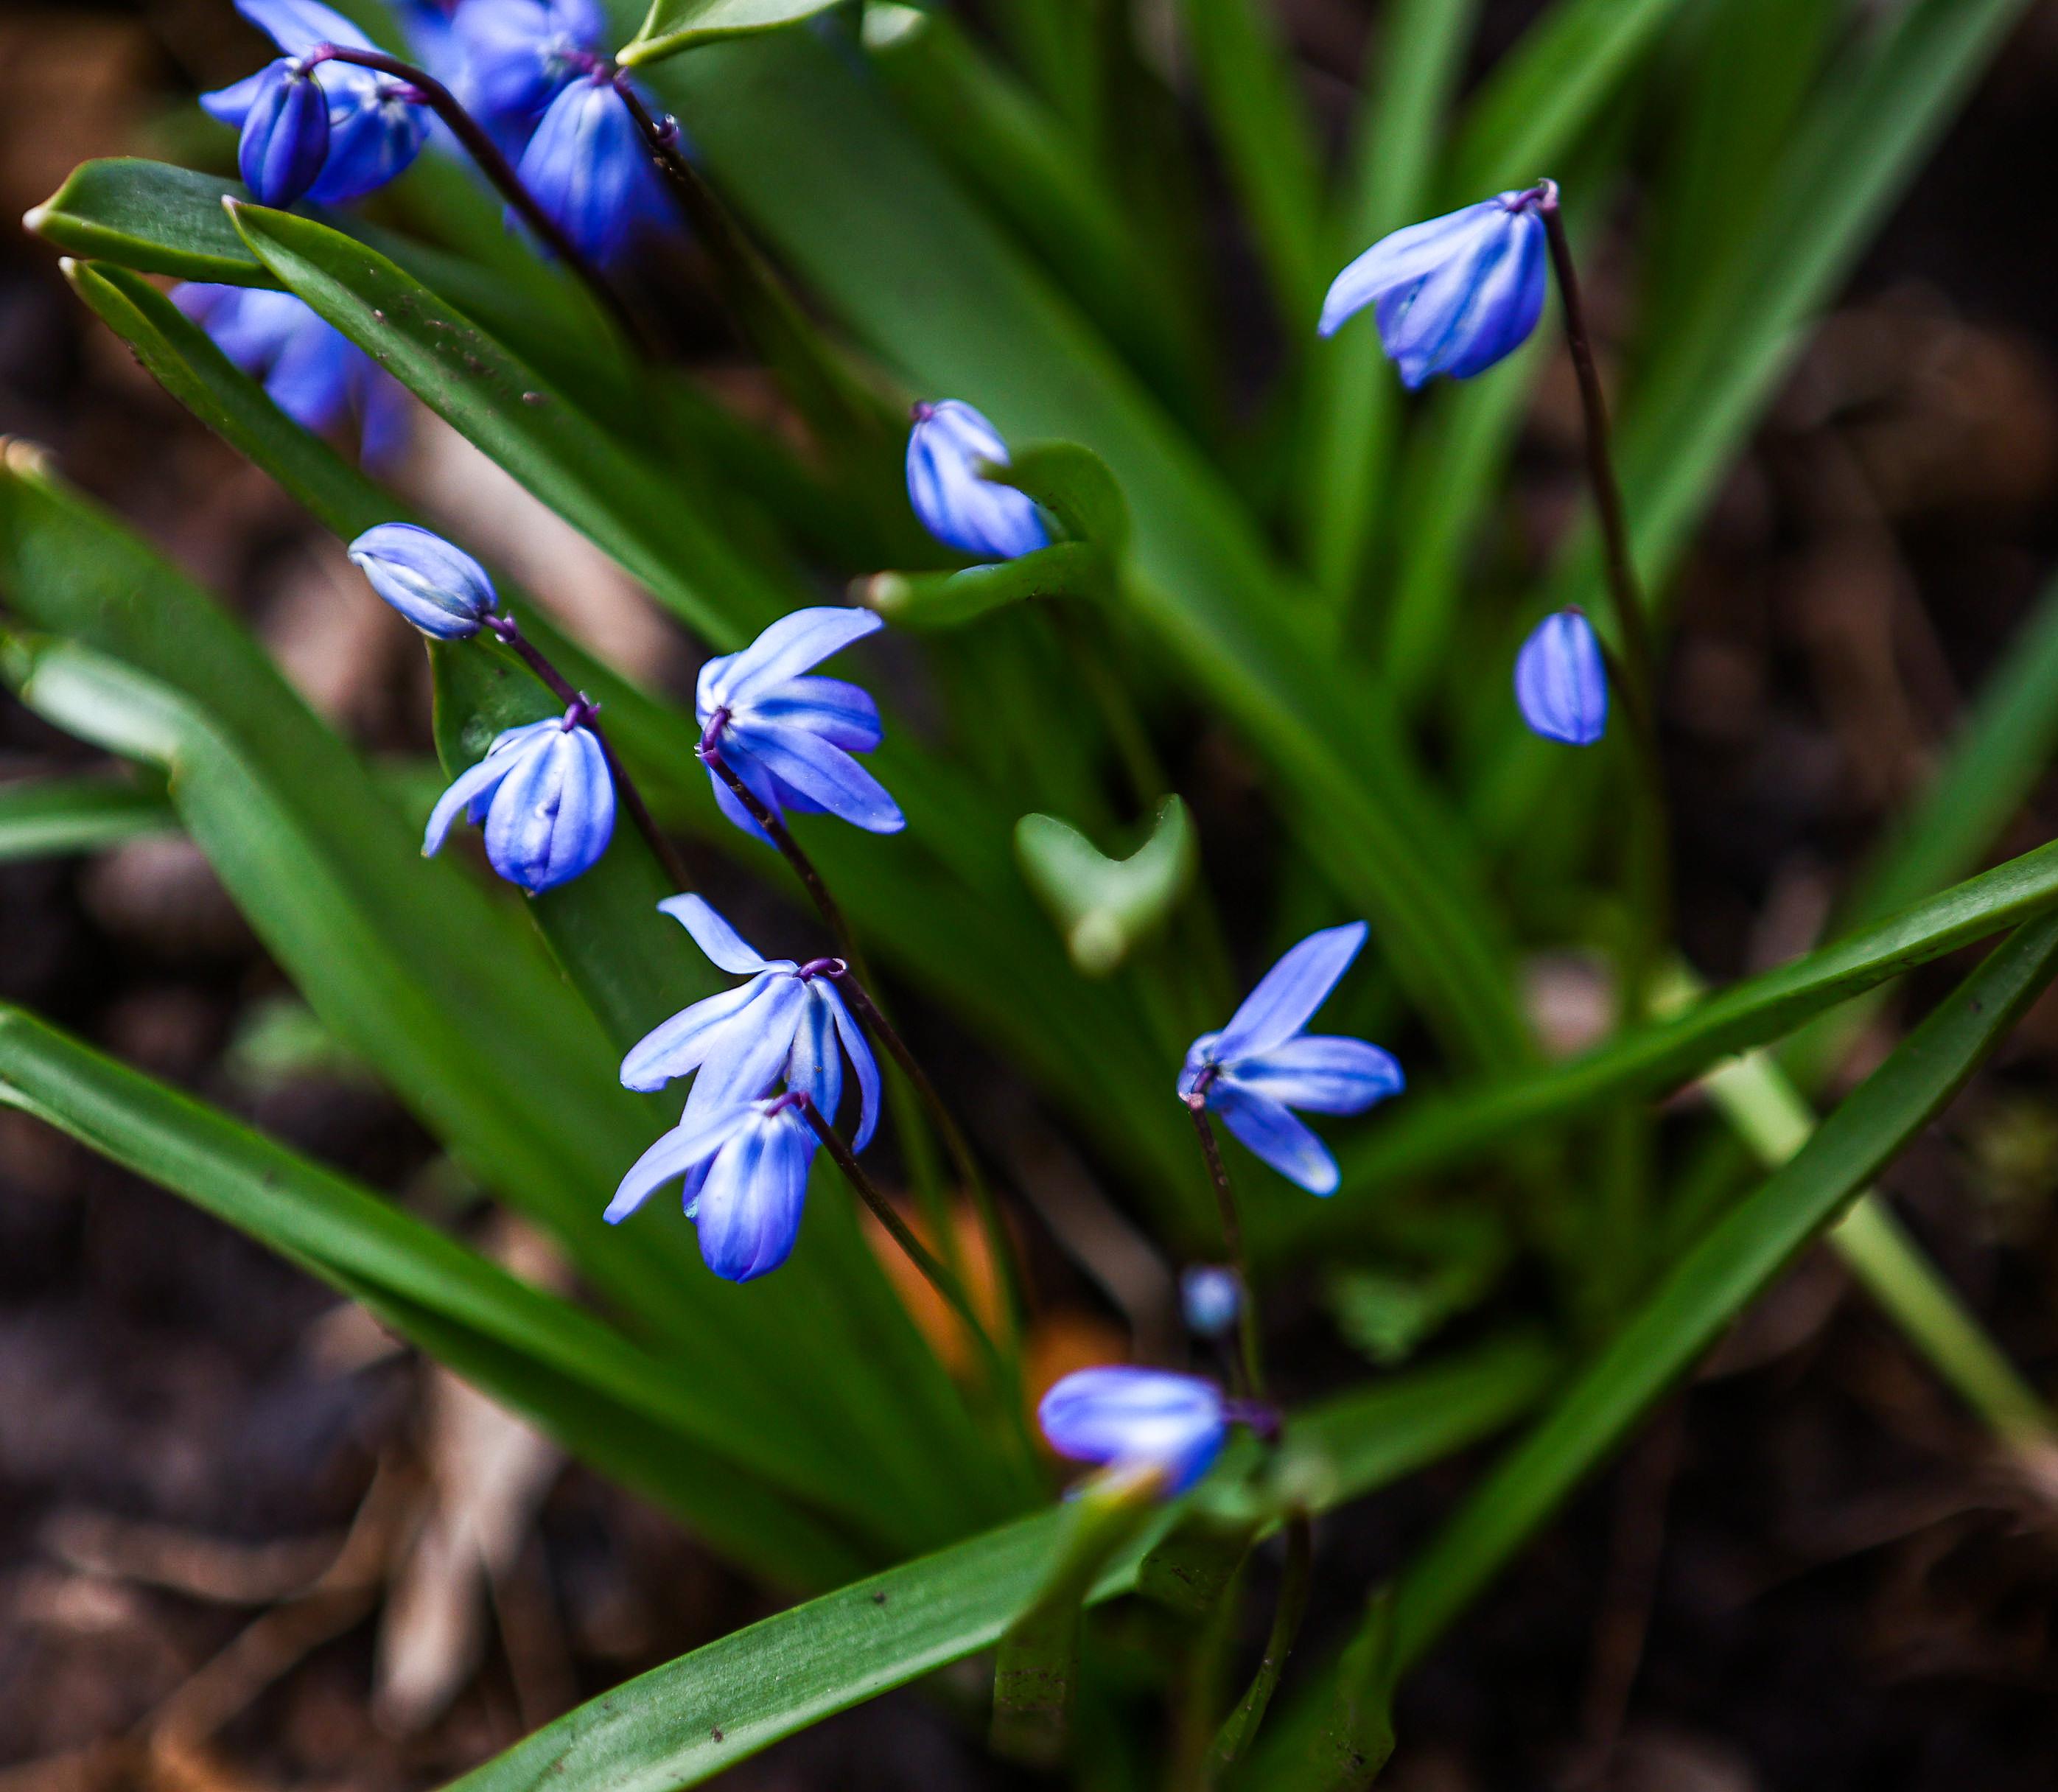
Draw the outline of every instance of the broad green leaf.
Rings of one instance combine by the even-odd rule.
[[[1403,1668],[1413,1663],[1582,1479],[1611,1452],[1635,1422],[1674,1385],[1720,1333],[1939,1112],[2058,971],[2058,920],[2047,916],[2026,924],[1990,956],[1818,1128],[1796,1155],[1661,1277],[1651,1297],[1528,1436],[1512,1448],[1401,1577],[1396,1597],[1396,1656]]]
[[[1114,555],[1126,547],[1130,530],[1128,507],[1118,481],[1103,461],[1088,449],[1071,442],[1032,442],[1014,451],[1007,464],[995,467],[985,475],[996,483],[1010,486],[1028,495],[1058,520],[1067,538],[1091,543]]]
[[[2022,928],[2002,944],[1822,1124],[1800,1152],[1665,1271],[1647,1299],[1404,1570],[1395,1588],[1391,1661],[1396,1673],[1410,1669],[1547,1520],[1567,1496],[1612,1454],[1634,1425],[1683,1377],[1730,1323],[1773,1284],[1793,1261],[1938,1114],[2058,972],[2058,920],[2046,916]],[[1283,1722],[1253,1767],[1251,1784],[1313,1792],[1340,1785],[1334,1759],[1312,1745],[1338,1695],[1333,1669]]]
[[[638,66],[721,38],[745,36],[791,26],[831,10],[843,0],[654,0],[637,38],[618,51],[618,60],[626,66]]]
[[[798,600],[793,590],[734,551],[721,533],[700,519],[694,506],[498,341],[383,256],[320,224],[291,214],[229,202],[240,234],[275,275],[536,495],[584,532],[713,645],[732,649]]]
[[[1085,1603],[1114,1560],[1147,1528],[1160,1532],[1151,1476],[1120,1480],[1103,1475],[1093,1477],[1067,1510],[1042,1584],[999,1639],[994,1679],[991,1746],[1004,1758],[1047,1767],[1055,1765],[1066,1752],[1079,1669],[1079,1640]]]
[[[184,1095],[96,1053],[20,1010],[0,1004],[0,1099],[50,1123],[133,1172],[175,1191],[321,1277],[357,1296],[495,1397],[534,1417],[573,1449],[602,1466],[629,1465],[629,1478],[664,1501],[716,1544],[783,1584],[816,1585],[852,1571],[863,1560],[817,1518],[743,1468],[754,1444],[702,1390],[586,1312],[536,1288],[359,1186]]]
[[[1274,300],[1289,340],[1298,340],[1313,326],[1329,274],[1322,177],[1313,132],[1292,58],[1280,37],[1277,14],[1266,0],[1182,0],[1181,6],[1194,70],[1222,154],[1273,288]]]
[[[662,1792],[701,1782],[796,1730],[993,1645],[1041,1585],[1066,1519],[1063,1511],[1047,1511],[766,1619],[638,1678],[550,1724],[456,1783],[467,1792],[520,1792],[546,1784],[562,1792]],[[1337,1406],[1296,1417],[1293,1432],[1333,1465],[1324,1499],[1331,1504],[1360,1496],[1494,1430],[1537,1397],[1555,1365],[1532,1342],[1484,1346],[1472,1357],[1392,1381]],[[1096,1603],[1130,1591],[1155,1538],[1148,1532],[1102,1576],[1089,1596]]]
[[[1544,11],[1520,44],[1500,61],[1484,88],[1468,107],[1442,193],[1448,208],[1472,203],[1502,189],[1526,186],[1553,173],[1591,116],[1683,4],[1682,0],[1564,0]]]
[[[1062,542],[1014,559],[948,572],[877,574],[854,586],[854,594],[895,626],[922,631],[956,629],[1015,603],[1051,598],[1106,598],[1111,576],[1106,556],[1100,549],[1083,542]]]
[[[1088,977],[1110,975],[1139,944],[1162,929],[1198,870],[1198,843],[1183,802],[1174,796],[1165,801],[1146,843],[1119,861],[1106,857],[1078,830],[1055,817],[1038,814],[1023,817],[1016,827],[1016,847],[1025,876],[1058,924],[1075,964]]]
[[[143,836],[176,831],[177,823],[164,792],[134,778],[119,775],[39,777],[0,784],[0,862],[94,851]]]
[[[1323,638],[1301,594],[1281,578],[1244,510],[1074,315],[932,163],[870,88],[805,33],[711,47],[653,72],[681,114],[715,179],[828,306],[920,391],[954,393],[979,405],[1011,441],[1053,438],[1080,443],[1102,457],[1122,485],[1134,520],[1134,566],[1128,607],[1195,692],[1242,731],[1278,777],[1289,817],[1337,888],[1370,914],[1395,969],[1449,1044],[1465,1056],[1500,1064],[1522,1062],[1532,1047],[1512,999],[1508,948],[1464,834],[1424,779],[1385,706],[1371,703]]]
[[[1916,966],[2058,908],[2058,844],[2052,844],[1969,880],[1941,896],[1780,968],[1721,990],[1679,1016],[1635,1030],[1571,1063],[1465,1092],[1408,1099],[1344,1154],[1344,1193],[1332,1207],[1289,1209],[1270,1238],[1314,1238],[1347,1214],[1352,1201],[1372,1187],[1491,1155],[1506,1138],[1545,1122],[1559,1123],[1628,1095],[1655,1096],[1679,1085],[1722,1058],[1778,1039],[1824,1010]]]

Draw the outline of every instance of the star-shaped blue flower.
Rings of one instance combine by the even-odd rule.
[[[1325,1115],[1355,1115],[1400,1091],[1405,1078],[1393,1055],[1375,1045],[1353,1037],[1308,1035],[1305,1027],[1353,961],[1368,936],[1365,923],[1359,922],[1316,932],[1285,954],[1220,1031],[1194,1039],[1178,1081],[1179,1096],[1219,1114],[1230,1131],[1264,1162],[1314,1194],[1333,1194],[1340,1180],[1336,1161],[1321,1140],[1290,1111],[1296,1108]]]

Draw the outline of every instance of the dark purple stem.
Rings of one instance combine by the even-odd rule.
[[[1207,1112],[1207,1094],[1218,1072],[1211,1065],[1203,1071],[1185,1099],[1214,1190],[1228,1257],[1242,1285],[1243,1297],[1238,1308],[1239,1360],[1238,1365],[1240,1396],[1261,1401],[1265,1395],[1253,1290],[1236,1197]]]
[[[566,725],[586,725],[600,745],[621,803],[650,848],[674,892],[684,892],[693,887],[690,874],[672,844],[658,828],[636,784],[622,764],[606,733],[598,723],[598,706],[569,682],[546,656],[522,633],[518,622],[511,616],[496,614],[483,618],[482,626],[511,649],[555,697],[567,705]]]
[[[632,342],[647,351],[650,340],[638,318],[598,266],[542,207],[491,137],[447,88],[423,70],[385,52],[331,44],[319,45],[302,62],[306,69],[331,60],[381,72],[407,83],[450,129],[478,165],[554,254],[592,291]]]

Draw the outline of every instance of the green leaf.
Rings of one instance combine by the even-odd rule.
[[[124,775],[45,777],[0,784],[0,862],[95,851],[137,837],[176,831],[177,822],[163,790]]]
[[[1182,0],[1182,8],[1194,67],[1216,137],[1273,290],[1274,300],[1290,340],[1301,339],[1317,316],[1328,272],[1321,175],[1313,131],[1292,58],[1280,38],[1273,8],[1257,0]]]
[[[721,533],[701,520],[690,499],[618,445],[611,435],[491,335],[382,255],[324,226],[293,215],[230,201],[231,214],[244,240],[276,276],[538,496],[607,551],[666,606],[719,648],[733,649],[797,601],[796,594],[735,551]]]
[[[1316,1766],[1306,1783],[1325,1792],[1365,1792],[1375,1782],[1393,1753],[1396,1741],[1392,1709],[1396,1675],[1394,1659],[1394,1608],[1392,1587],[1383,1587],[1373,1592],[1365,1615],[1340,1662],[1330,1710],[1317,1743]]]
[[[831,10],[842,0],[653,0],[650,12],[635,39],[621,49],[617,59],[625,66],[638,66],[720,39],[750,35],[795,24]]]
[[[1823,948],[1790,964],[1730,986],[1675,1018],[1637,1029],[1569,1063],[1471,1091],[1406,1101],[1358,1145],[1341,1154],[1345,1193],[1333,1206],[1291,1209],[1265,1242],[1317,1237],[1369,1188],[1488,1156],[1507,1138],[1547,1122],[1558,1124],[1631,1095],[1654,1095],[1675,1087],[1718,1059],[1780,1037],[1820,1011],[1916,966],[2058,908],[2058,844],[2052,844],[1961,884],[1944,895]]]
[[[524,1792],[544,1784],[562,1792],[661,1792],[699,1783],[796,1730],[994,1645],[1043,1583],[1067,1517],[1062,1510],[1043,1512],[765,1620],[650,1672],[571,1712],[455,1783],[466,1792]],[[1539,1394],[1545,1362],[1532,1344],[1486,1345],[1472,1357],[1392,1380],[1338,1406],[1295,1417],[1292,1435],[1317,1442],[1337,1468],[1324,1504],[1358,1497],[1496,1429]],[[1095,1603],[1130,1590],[1155,1539],[1148,1531],[1102,1577],[1088,1597]]]
[[[1024,875],[1056,922],[1075,966],[1089,978],[1110,975],[1142,944],[1163,928],[1198,871],[1198,845],[1185,806],[1176,796],[1166,799],[1146,841],[1128,857],[1117,861],[1102,856],[1083,834],[1057,818],[1037,813],[1025,817],[1016,824],[1016,848]]]
[[[999,1640],[995,1675],[990,1745],[1003,1758],[1038,1766],[1053,1766],[1066,1752],[1079,1667],[1079,1639],[1084,1603],[1114,1560],[1158,1518],[1157,1479],[1150,1476],[1118,1478],[1095,1476],[1067,1508],[1042,1583],[1023,1611],[1011,1621]]]
[[[924,631],[956,629],[1014,604],[1040,598],[1075,598],[1105,599],[1111,578],[1107,558],[1099,548],[1083,542],[1063,542],[1011,560],[947,572],[922,573],[884,572],[860,582],[853,594],[896,626]]]
[[[139,271],[215,284],[273,287],[279,284],[248,250],[222,209],[224,198],[245,193],[240,182],[142,159],[117,158],[89,161],[77,168],[51,197],[25,214],[24,226],[66,254],[111,261]]]
[[[723,1548],[785,1584],[816,1584],[850,1573],[860,1560],[817,1518],[737,1464],[753,1444],[699,1388],[578,1308],[526,1282],[358,1186],[195,1101],[94,1052],[18,1009],[0,1004],[0,1101],[36,1115],[132,1171],[169,1189],[370,1305],[497,1399],[534,1417],[573,1449],[602,1465],[631,1465],[630,1477]]]
[[[1651,1296],[1531,1432],[1513,1448],[1402,1576],[1396,1595],[1396,1655],[1403,1668],[1412,1663],[1575,1487],[1686,1372],[1721,1333],[1939,1112],[2058,971],[2058,920],[2046,916],[2026,924],[1997,949],[1818,1128],[1800,1151],[1663,1275]]]
[[[1128,507],[1119,484],[1105,462],[1090,450],[1071,442],[1047,441],[1028,443],[1013,453],[1008,463],[987,467],[983,475],[992,482],[1023,491],[1056,518],[1070,540],[1094,544],[1111,555],[1120,554],[1127,545],[1131,526]]]

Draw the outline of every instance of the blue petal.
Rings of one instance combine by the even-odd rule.
[[[703,1043],[702,1064],[690,1103],[701,1107],[756,1099],[765,1095],[784,1075],[793,1055],[795,1038],[808,1004],[807,989],[796,977],[769,973],[757,999],[714,1027]]]
[[[911,507],[925,528],[940,541],[970,556],[987,560],[1010,560],[1050,545],[1048,531],[1034,501],[1017,489],[984,479],[979,470],[984,463],[1007,464],[1007,446],[991,422],[970,404],[948,399],[927,408],[910,431],[906,470]]]
[[[203,109],[220,121],[240,130],[256,101],[266,86],[274,65],[270,65],[227,87],[201,95],[198,101]]]
[[[834,1125],[840,1103],[844,1082],[843,1067],[833,1011],[821,998],[828,992],[827,986],[817,981],[803,986],[809,996],[796,1027],[785,1079],[788,1090],[807,1094],[818,1113]]]
[[[413,163],[427,138],[427,117],[420,108],[401,96],[399,85],[383,75],[334,63],[322,65],[316,75],[329,92],[330,149],[327,164],[308,196],[316,203],[344,205],[388,185]],[[348,81],[348,75],[370,76],[368,80]]]
[[[817,985],[820,997],[828,1003],[836,1031],[857,1076],[861,1100],[859,1126],[852,1142],[853,1152],[862,1153],[873,1137],[880,1113],[881,1083],[879,1069],[868,1040],[833,985]]]
[[[1241,1058],[1227,1078],[1236,1087],[1291,1108],[1329,1115],[1355,1115],[1401,1091],[1405,1077],[1393,1055],[1369,1042],[1349,1037],[1304,1035],[1289,1039],[1261,1054]]]
[[[318,433],[336,429],[348,415],[354,375],[359,365],[359,351],[338,332],[309,311],[280,342],[263,380],[266,392],[283,411],[304,427]]]
[[[1464,339],[1440,370],[1455,379],[1469,378],[1488,369],[1521,346],[1534,331],[1542,314],[1547,286],[1547,247],[1544,222],[1532,209],[1512,216],[1508,250],[1483,278],[1476,292]]]
[[[1134,1367],[1101,1367],[1079,1371],[1062,1378],[1045,1395],[1038,1409],[1039,1425],[1054,1450],[1074,1460],[1132,1467],[1154,1467],[1167,1475],[1169,1493],[1182,1492],[1198,1480],[1218,1455],[1226,1433],[1227,1420],[1221,1391],[1212,1383],[1198,1377]]]
[[[243,122],[238,150],[239,169],[245,185],[262,204],[288,206],[308,191],[321,173],[330,149],[330,122],[327,96],[318,82],[282,60],[269,66]]]
[[[497,608],[497,595],[490,577],[474,558],[428,530],[409,523],[390,522],[365,531],[350,544],[348,553],[383,599],[425,634],[445,640],[468,638],[477,633],[480,620]]]
[[[663,1135],[642,1154],[622,1179],[603,1218],[610,1223],[618,1223],[638,1209],[656,1189],[704,1162],[755,1116],[751,1108],[738,1105],[695,1126],[681,1126]]]
[[[564,83],[579,72],[573,58],[575,52],[597,49],[605,26],[599,7],[590,0],[466,0],[454,16],[451,27],[476,95],[489,113],[531,116],[542,109]]]
[[[724,660],[720,673],[701,685],[702,698],[710,713],[723,706],[739,710],[884,626],[883,618],[875,612],[848,606],[815,606],[793,612],[771,624],[745,650]]]
[[[783,1265],[794,1246],[802,1218],[812,1137],[789,1110],[769,1119],[758,1119],[737,1132],[717,1155],[701,1191],[695,1217],[703,1258],[709,1269],[721,1278],[741,1283],[763,1275]]]
[[[1484,228],[1492,228],[1496,222],[1495,214],[1506,213],[1500,199],[1482,201],[1392,233],[1361,254],[1339,274],[1326,296],[1318,328],[1320,335],[1329,336],[1357,312],[1389,294],[1421,281]]]
[[[620,96],[606,80],[582,77],[565,87],[546,108],[520,159],[518,172],[540,205],[583,252],[603,265],[621,259],[642,232],[663,222],[665,201],[643,140]]]
[[[1285,953],[1239,1007],[1214,1043],[1210,1055],[1214,1060],[1226,1064],[1279,1044],[1305,1026],[1355,960],[1368,935],[1367,924],[1361,921],[1317,932]]]
[[[459,817],[475,802],[491,794],[513,769],[514,760],[491,755],[459,775],[438,801],[427,822],[423,849],[425,856],[438,853]]]
[[[360,424],[360,462],[367,468],[375,471],[391,467],[406,450],[410,433],[412,414],[410,396],[396,379],[364,357],[359,363],[355,385]]]
[[[1477,234],[1404,295],[1390,295],[1378,308],[1378,321],[1385,352],[1395,363],[1406,386],[1416,389],[1464,348],[1476,315],[1479,295],[1497,266],[1512,254],[1516,240],[1504,223]]]
[[[650,1093],[698,1068],[705,1057],[709,1039],[725,1023],[757,1001],[765,991],[771,979],[762,977],[693,1003],[654,1029],[629,1051],[622,1064],[619,1078],[626,1088]]]
[[[362,50],[376,47],[351,20],[316,0],[235,0],[238,13],[266,34],[286,56],[302,58],[324,43]]]
[[[769,846],[773,844],[769,835],[730,789],[726,781],[710,767],[708,773],[718,810],[734,827]],[[775,781],[762,768],[738,757],[727,760],[729,766],[776,817],[782,809]]]
[[[1233,1083],[1221,1083],[1210,1091],[1210,1103],[1233,1134],[1260,1159],[1312,1194],[1324,1197],[1334,1193],[1341,1178],[1335,1160],[1324,1143],[1301,1122],[1278,1103],[1263,1096],[1246,1092]]]
[[[1545,738],[1571,745],[1589,746],[1603,737],[1608,717],[1609,694],[1604,662],[1595,633],[1583,614],[1565,610],[1546,618],[1530,634],[1519,654],[1515,667],[1515,690],[1520,713],[1528,727]]]
[[[703,897],[689,893],[670,897],[658,904],[659,911],[681,922],[711,963],[732,975],[753,975],[775,964],[784,970],[797,968],[790,960],[769,961],[761,956]]]
[[[876,703],[868,693],[852,683],[826,677],[796,677],[769,693],[753,699],[749,705],[749,720],[802,729],[849,753],[876,750],[884,737]]]
[[[614,794],[604,755],[590,729],[557,726],[550,734],[526,743],[491,801],[485,825],[487,858],[502,876],[536,895],[582,875],[598,861],[611,836],[615,813]]]
[[[905,818],[880,782],[842,749],[805,731],[780,728],[733,725],[729,735],[735,749],[727,756],[753,758],[775,777],[821,805],[824,809],[858,827],[876,832],[894,832],[905,828]]]

